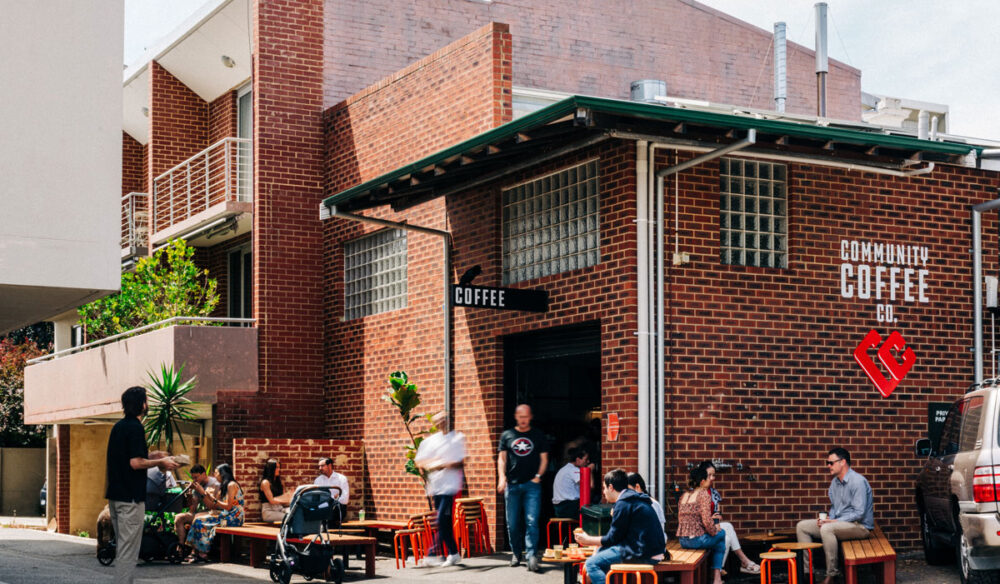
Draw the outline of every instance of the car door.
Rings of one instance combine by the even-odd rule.
[[[952,529],[953,525],[950,498],[950,480],[955,457],[959,453],[963,413],[967,400],[963,399],[956,402],[948,412],[937,444],[933,446],[923,472],[925,479],[923,486],[924,501],[929,518],[937,529]]]

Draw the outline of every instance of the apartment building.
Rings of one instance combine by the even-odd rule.
[[[468,491],[486,498],[496,537],[503,539],[501,500],[495,496],[495,442],[517,402],[536,404],[539,424],[561,443],[584,434],[599,444],[603,468],[638,468],[658,491],[681,479],[688,461],[715,457],[739,462],[753,474],[732,475],[727,513],[760,526],[789,519],[822,497],[822,473],[809,468],[833,440],[847,440],[861,459],[895,464],[892,478],[901,481],[916,462],[906,457],[928,401],[959,392],[963,371],[938,371],[968,335],[955,324],[969,309],[967,272],[957,232],[970,203],[986,199],[990,174],[967,166],[976,146],[870,132],[860,121],[860,71],[832,62],[828,111],[839,124],[802,117],[816,110],[811,51],[799,46],[790,57],[788,116],[770,118],[769,33],[688,0],[637,2],[613,9],[605,3],[423,2],[398,11],[385,2],[302,1],[291,9],[261,0],[211,1],[180,30],[125,71],[123,85],[121,256],[125,266],[174,238],[186,238],[218,283],[223,300],[215,317],[240,326],[208,327],[182,322],[48,358],[26,370],[26,422],[55,424],[57,451],[50,481],[60,531],[89,529],[101,506],[102,445],[119,410],[118,395],[164,361],[198,376],[199,421],[186,429],[190,451],[199,461],[234,461],[241,483],[254,485],[262,460],[278,455],[294,480],[308,480],[316,454],[335,450],[351,470],[353,508],[396,519],[423,505],[418,482],[401,476],[403,431],[383,397],[388,372],[405,369],[424,390],[426,412],[446,407],[469,438]],[[891,303],[894,318],[924,327],[902,335],[915,347],[936,347],[888,400],[878,399],[849,356],[871,316],[868,297],[840,297],[831,241],[902,246],[900,233],[912,233],[907,245],[928,249],[927,268],[920,301]],[[546,312],[455,306],[451,285],[476,265],[482,272],[471,285],[547,291]],[[663,79],[668,97],[655,104],[627,103],[632,80]],[[912,514],[902,510],[884,520],[892,534],[911,539]],[[774,485],[794,463],[796,485],[815,485],[815,498]],[[698,155],[737,145],[743,150],[686,168]],[[845,422],[860,419],[869,441],[861,443]],[[670,169],[658,198],[656,171]],[[754,505],[766,498],[779,510],[762,511]],[[708,110],[692,101],[731,104]]]

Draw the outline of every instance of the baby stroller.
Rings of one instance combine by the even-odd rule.
[[[182,510],[184,497],[192,487],[190,483],[187,487],[162,501],[158,508],[145,515],[139,558],[146,562],[166,560],[173,564],[179,564],[185,559],[186,551],[184,547],[168,524],[166,513],[177,513]],[[116,538],[108,517],[104,521],[99,517],[97,529],[98,537],[97,559],[103,566],[111,566],[116,556]]]
[[[276,541],[275,552],[271,555],[269,571],[272,582],[288,584],[293,574],[301,574],[308,580],[326,575],[328,568],[330,580],[341,584],[344,572],[344,566],[340,558],[334,558],[334,549],[330,541],[328,531],[331,525],[340,524],[339,488],[310,485],[297,487],[290,504],[289,509],[282,521]],[[299,540],[298,545],[289,540]]]

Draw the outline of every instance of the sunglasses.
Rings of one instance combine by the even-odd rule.
[[[831,461],[827,460],[826,463],[827,466],[831,466],[837,462],[839,462],[843,460],[844,459],[836,459],[838,460]]]

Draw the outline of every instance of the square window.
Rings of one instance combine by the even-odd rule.
[[[594,160],[580,165],[545,176],[503,191],[503,283],[508,284],[594,265],[599,262],[599,203],[598,162]],[[533,211],[530,217],[523,217],[506,209],[524,204]]]
[[[407,307],[407,234],[404,230],[386,229],[344,244],[345,313],[344,318],[349,320]]]
[[[724,264],[783,268],[787,268],[787,216],[786,183],[787,169],[785,165],[767,162],[722,158],[720,162],[720,258]]]

